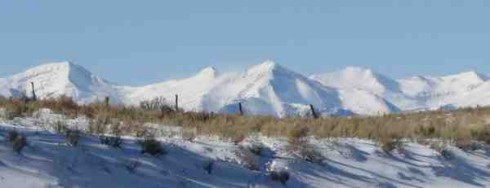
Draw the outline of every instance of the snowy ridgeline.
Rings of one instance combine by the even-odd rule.
[[[314,106],[317,112],[324,115],[375,115],[405,111],[412,111],[442,109],[452,109],[460,107],[490,106],[490,81],[489,76],[475,72],[468,72],[441,77],[419,76],[396,80],[370,70],[356,67],[349,67],[340,71],[309,76],[302,75],[271,61],[267,61],[239,72],[219,74],[214,68],[205,68],[195,75],[183,79],[166,81],[149,85],[136,87],[113,84],[91,73],[81,66],[68,62],[45,64],[5,78],[0,78],[0,96],[18,96],[24,94],[31,95],[31,81],[39,98],[56,97],[62,95],[66,95],[81,103],[85,103],[102,100],[109,95],[111,102],[129,105],[137,105],[144,100],[150,100],[157,97],[163,97],[173,105],[175,94],[179,95],[179,107],[189,111],[199,111],[229,113],[238,113],[238,104],[242,103],[245,114],[273,115],[278,117],[304,115],[310,112],[310,104]]]
[[[347,138],[337,139],[310,139],[310,144],[317,153],[314,160],[306,160],[297,153],[288,148],[287,139],[252,136],[237,144],[209,137],[198,137],[191,141],[182,138],[178,127],[152,126],[158,135],[166,154],[156,157],[141,153],[138,141],[132,137],[124,137],[121,148],[112,148],[101,144],[98,137],[86,135],[82,136],[78,145],[74,147],[68,145],[64,135],[45,130],[64,117],[42,111],[33,118],[22,118],[11,121],[0,120],[0,187],[188,187],[345,187],[490,187],[490,149],[486,146],[471,152],[465,152],[453,147],[448,147],[444,153],[433,150],[430,146],[407,142],[402,149],[397,149],[389,153],[382,151],[374,141]],[[28,145],[19,154],[13,151],[8,140],[8,132],[14,130],[27,137]],[[87,126],[87,120],[82,118],[65,121],[69,128],[84,130]],[[286,173],[289,177],[284,185],[271,177],[283,178]]]

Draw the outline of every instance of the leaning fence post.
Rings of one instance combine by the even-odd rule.
[[[317,119],[318,117],[318,116],[315,110],[313,105],[312,104],[308,105],[310,106],[310,108],[313,118]]]
[[[238,104],[240,115],[244,115],[243,110],[242,103],[241,102],[239,103]]]
[[[35,91],[34,82],[31,82],[32,96],[32,100],[35,101],[37,100],[37,97]]]

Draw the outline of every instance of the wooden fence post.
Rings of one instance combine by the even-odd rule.
[[[238,104],[240,115],[244,116],[242,115],[244,115],[242,104],[241,102],[239,103]]]
[[[178,100],[178,96],[176,93],[175,98],[175,110],[176,112],[179,111]]]
[[[35,91],[34,82],[31,82],[32,96],[32,100],[35,101],[37,100],[37,97]]]
[[[313,118],[316,119],[318,118],[318,115],[315,110],[313,105],[311,104],[310,103],[310,107]]]
[[[105,103],[106,107],[109,107],[110,103],[110,98],[111,97],[107,96],[105,98]]]

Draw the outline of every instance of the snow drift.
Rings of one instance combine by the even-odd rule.
[[[384,152],[374,141],[347,138],[329,139],[312,139],[310,145],[318,151],[321,157],[319,161],[309,162],[288,149],[288,142],[284,139],[259,136],[248,138],[238,145],[231,142],[208,137],[198,137],[192,142],[172,134],[158,136],[167,153],[157,157],[142,154],[136,137],[124,137],[121,148],[114,148],[101,144],[96,136],[84,135],[77,147],[67,145],[64,135],[43,130],[40,126],[46,127],[54,126],[59,115],[42,113],[36,118],[18,118],[15,124],[0,121],[0,187],[161,187],[488,187],[490,183],[490,149],[487,145],[482,149],[470,152],[465,152],[457,148],[449,146],[446,150],[453,157],[445,158],[438,150],[434,150],[430,146],[409,142],[404,143],[403,149],[395,150],[390,153]],[[19,153],[13,152],[7,136],[12,129],[27,137],[29,145]],[[267,169],[286,171],[290,176],[285,186],[272,179]],[[241,154],[248,152],[247,145],[258,144],[263,147],[260,153],[245,157]],[[70,126],[85,127],[89,125],[81,119],[66,120]],[[154,132],[170,133],[179,127],[158,126],[159,130]],[[249,164],[257,165],[255,169],[250,169]]]

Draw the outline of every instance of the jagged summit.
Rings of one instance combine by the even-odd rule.
[[[264,62],[263,63],[252,66],[247,69],[247,74],[261,74],[268,73],[287,72],[292,72],[292,71],[273,61],[269,60],[268,60]]]
[[[347,67],[340,71],[340,72],[344,72],[346,74],[360,74],[373,75],[374,77],[375,73],[370,69],[358,66],[347,66]]]
[[[260,70],[265,71],[272,70],[278,67],[280,67],[280,65],[271,60],[266,60],[268,61],[264,61],[264,62],[250,67],[249,70],[253,70],[260,71]]]
[[[81,66],[71,62],[65,61],[61,62],[49,63],[34,67],[9,77],[3,79],[8,83],[0,85],[3,88],[1,94],[9,96],[15,96],[23,93],[29,95],[32,90],[30,83],[34,83],[36,94],[41,98],[46,98],[55,97],[63,95],[71,96],[76,100],[82,102],[88,102],[96,98],[102,98],[105,96],[112,96],[113,90],[111,85],[102,79],[96,76]],[[9,88],[7,92],[5,88]]]
[[[24,72],[11,76],[14,78],[19,78],[26,77],[30,78],[37,77],[41,77],[44,75],[52,76],[56,75],[57,79],[64,78],[68,79],[74,82],[81,81],[78,79],[92,79],[93,75],[92,73],[83,67],[74,63],[67,61],[58,62],[49,63],[30,68]]]
[[[206,96],[204,106],[208,107],[211,111],[219,111],[236,112],[237,103],[240,102],[247,108],[248,113],[283,117],[295,114],[304,114],[309,112],[309,105],[313,104],[320,113],[334,115],[387,113],[392,112],[389,104],[385,101],[377,99],[375,95],[367,92],[363,93],[357,92],[351,95],[323,85],[276,63],[271,61],[268,61],[248,68],[245,73],[222,80],[214,86]],[[356,100],[360,95],[374,101],[364,100]]]
[[[212,67],[207,67],[202,69],[194,76],[201,77],[212,78],[216,78],[218,75],[218,70],[217,72],[216,68]]]
[[[463,72],[458,74],[452,75],[450,75],[442,77],[442,79],[455,80],[459,79],[460,80],[475,82],[484,82],[489,80],[490,79],[487,75],[480,73],[476,71],[466,71],[468,72]]]
[[[404,89],[404,93],[410,96],[414,96],[428,102],[427,107],[428,105],[431,109],[435,109],[439,107],[441,103],[446,105],[459,106],[457,104],[465,103],[470,100],[464,98],[469,95],[476,95],[472,92],[478,92],[486,84],[488,85],[489,77],[483,74],[473,71],[468,71],[461,73],[439,77],[427,76],[417,76],[399,80]],[[483,104],[487,100],[483,100],[480,102],[474,102],[474,104]]]
[[[70,61],[60,61],[58,62],[50,62],[39,65],[28,69],[27,71],[35,69],[52,69],[69,68],[71,66],[75,65],[76,64]]]
[[[72,65],[74,65],[73,63],[65,61],[66,62],[61,62],[49,63],[30,68],[23,72],[16,75],[31,75],[33,76],[45,73],[51,73],[49,72],[60,74],[68,74]]]
[[[370,69],[359,67],[351,66],[336,72],[323,74],[319,74],[310,76],[310,78],[320,82],[321,83],[326,86],[337,88],[346,89],[360,89],[367,90],[374,93],[379,94],[384,93],[388,91],[398,91],[399,87],[398,83],[394,80],[385,76],[375,72]]]

